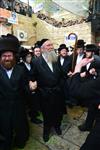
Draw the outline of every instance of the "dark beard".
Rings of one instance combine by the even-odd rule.
[[[17,61],[14,60],[10,61],[2,62],[1,64],[5,69],[9,70],[13,68],[16,62]]]

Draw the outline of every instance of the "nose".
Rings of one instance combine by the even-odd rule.
[[[9,58],[11,57],[7,56],[6,55],[5,60],[9,60]]]

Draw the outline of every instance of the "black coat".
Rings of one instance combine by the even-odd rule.
[[[23,98],[24,92],[26,88],[28,81],[25,77],[23,68],[17,65],[15,65],[12,72],[11,78],[9,79],[7,74],[5,70],[0,66],[0,132],[4,137],[5,138],[4,143],[2,142],[1,146],[0,144],[0,149],[4,148],[4,147],[8,149],[9,150],[11,145],[10,145],[12,141],[12,131],[14,131],[16,139],[16,144],[23,145],[28,138],[29,133],[28,129],[28,125],[27,121],[26,114],[24,106],[24,100]]]
[[[70,87],[70,92],[72,96],[78,99],[81,99],[81,101],[89,101],[95,108],[95,105],[97,109],[96,112],[95,124],[93,129],[88,136],[85,142],[80,149],[81,150],[94,150],[98,149],[99,146],[100,148],[100,109],[99,111],[98,106],[100,103],[100,76],[96,76],[98,77],[96,79],[88,80],[88,82],[81,82],[80,74],[78,73],[77,73],[71,78]]]
[[[33,65],[33,73],[36,78],[36,79],[38,83],[38,87],[40,88],[47,87],[51,88],[59,84],[61,75],[60,72],[60,70],[57,63],[54,63],[53,66],[54,72],[51,71],[48,65],[42,56],[39,57],[35,59],[34,58]]]
[[[37,92],[33,91],[35,92],[31,92],[28,87],[27,87],[25,91],[24,98],[24,99],[26,103],[27,108],[26,106],[27,109],[28,107],[29,114],[31,118],[32,119],[33,118],[34,120],[37,115],[37,111],[40,110],[39,102],[38,99],[39,101],[38,97]],[[31,72],[33,69],[33,63],[30,63],[30,67],[31,67],[29,71],[25,64],[26,63],[22,62],[18,64],[23,67],[25,74],[25,76],[29,79],[27,80],[35,81],[35,78],[32,74],[31,76]]]
[[[100,109],[98,109],[98,105],[100,104],[100,76],[96,76],[98,77],[95,79],[88,80],[88,82],[83,82],[82,83],[81,78],[79,73],[77,73],[71,78],[70,87],[70,92],[74,98],[81,99],[81,101],[89,101],[94,107],[97,106],[96,114],[95,123],[93,130],[91,131],[82,147],[81,146],[80,150],[94,150],[98,149],[99,146],[100,148]]]
[[[34,78],[33,74],[31,74],[32,69],[33,71],[33,63],[31,61],[30,65],[31,69],[29,71],[24,62],[20,62],[22,63],[17,64],[22,67],[24,71],[24,75],[27,79],[28,81],[32,80],[30,81],[35,81],[35,76]],[[25,89],[26,94],[31,94],[31,92],[28,87]]]
[[[61,71],[64,77],[67,77],[68,72],[71,71],[72,64],[72,60],[70,56],[66,56],[64,59],[64,61],[63,65],[61,65],[60,60],[60,55],[58,58],[58,64]]]
[[[40,96],[40,101],[44,118],[44,123],[45,121],[45,116],[49,116],[47,117],[46,118],[46,123],[48,122],[52,124],[59,118],[59,115],[63,114],[64,110],[64,102],[62,90],[61,89],[62,83],[61,79],[62,81],[61,73],[57,62],[55,63],[53,63],[53,73],[50,69],[48,65],[42,56],[39,57],[33,61],[34,65],[33,63],[34,68],[33,73],[35,73],[34,75],[36,78],[37,83],[38,87],[38,91]]]
[[[70,94],[74,97],[78,99],[79,99],[86,101],[84,100],[88,101],[87,100],[91,103],[99,104],[100,102],[100,76],[99,76],[95,79],[89,80],[86,82],[82,82],[81,78],[79,73],[76,73],[75,75],[71,77],[70,84]]]

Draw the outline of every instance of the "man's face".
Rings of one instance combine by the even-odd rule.
[[[34,51],[34,56],[39,57],[41,55],[41,51],[40,48],[35,48]]]
[[[62,49],[60,52],[60,56],[65,57],[66,57],[68,53],[66,49]]]
[[[8,51],[3,53],[2,53],[0,57],[0,63],[4,68],[8,70],[12,68],[14,66],[15,62],[15,60],[13,52]]]
[[[30,64],[32,59],[32,55],[30,54],[29,53],[26,57],[26,63]]]
[[[77,48],[77,54],[82,54],[84,52],[83,48]]]
[[[86,51],[86,58],[91,58],[93,54],[94,53],[90,51]]]
[[[42,46],[42,51],[52,51],[54,48],[52,42],[49,40],[47,40]]]

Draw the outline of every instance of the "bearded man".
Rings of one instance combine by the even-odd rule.
[[[43,132],[43,138],[46,143],[49,139],[50,132],[52,127],[54,127],[55,130],[58,135],[61,135],[61,123],[64,111],[64,106],[63,91],[61,91],[61,85],[62,79],[59,67],[57,61],[57,56],[54,50],[52,42],[48,39],[42,39],[41,42],[41,49],[42,55],[34,60],[33,63],[35,76],[37,83],[37,91],[40,97],[40,103],[41,109],[43,116],[44,125]]]
[[[27,119],[25,111],[23,95],[26,88],[30,86],[31,91],[33,88],[33,84],[29,83],[27,79],[25,78],[24,73],[24,69],[20,66],[16,64],[16,54],[19,48],[19,43],[18,39],[14,36],[10,34],[6,34],[8,35],[2,35],[0,38],[0,133],[3,138],[0,141],[0,150],[11,150],[14,145],[20,148],[22,148],[24,147],[29,135],[29,131]]]

